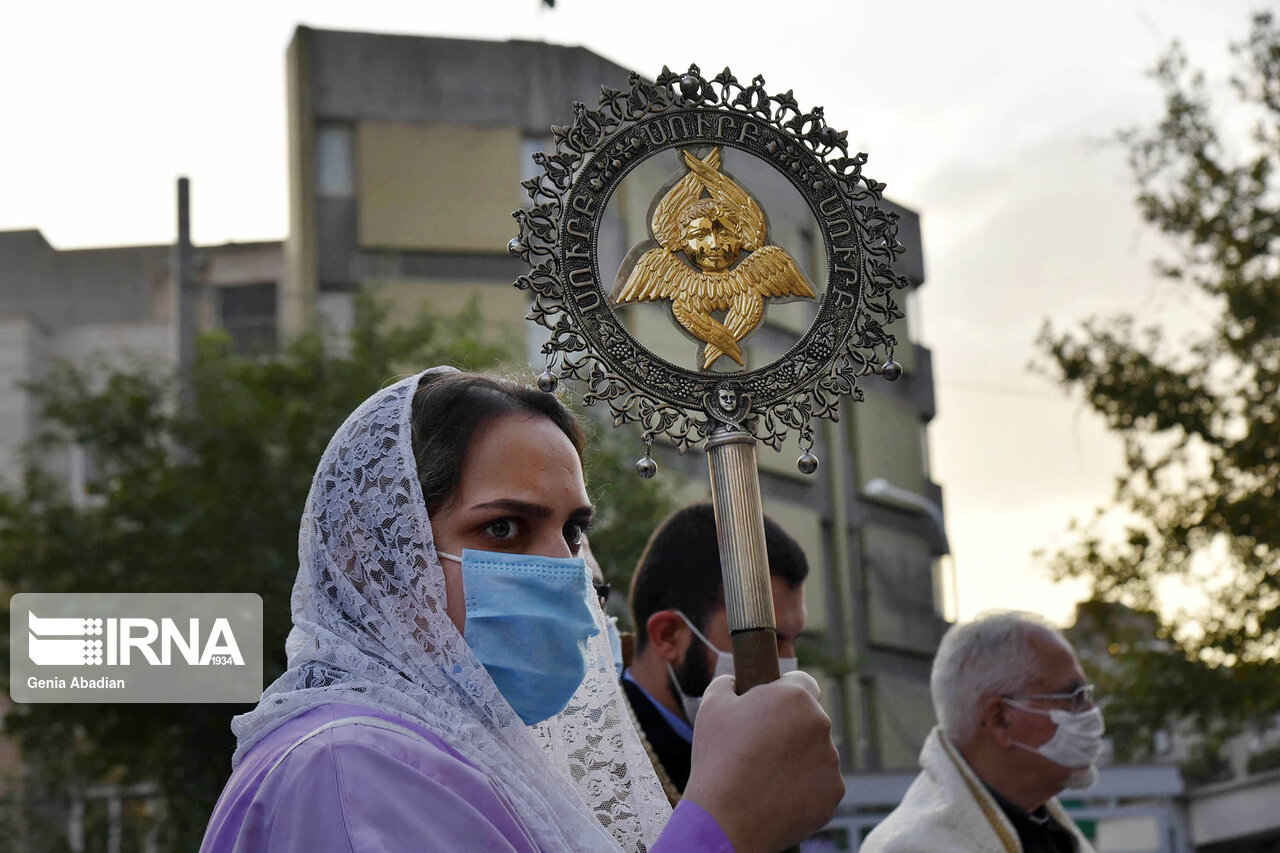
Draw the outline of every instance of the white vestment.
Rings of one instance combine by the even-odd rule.
[[[985,786],[940,729],[935,727],[927,737],[919,758],[922,771],[913,782],[899,806],[870,833],[860,848],[860,853],[1023,853],[1015,828]],[[1055,798],[1045,804],[1053,818],[1077,837],[1080,853],[1094,853],[1093,849]]]

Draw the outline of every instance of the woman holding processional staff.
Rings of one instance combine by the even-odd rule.
[[[583,433],[571,414],[550,394],[497,379],[438,368],[394,383],[368,398],[338,430],[320,462],[302,518],[287,671],[265,691],[256,709],[232,721],[238,740],[232,775],[214,811],[201,850],[205,853],[452,851],[768,851],[794,844],[826,823],[844,791],[836,754],[812,678],[797,673],[737,696],[729,677],[712,682],[699,712],[687,796],[672,813],[623,706],[597,598],[578,550],[592,513],[582,476]]]

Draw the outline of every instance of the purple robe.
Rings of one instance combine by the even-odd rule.
[[[206,830],[200,853],[392,853],[427,850],[538,852],[537,847],[517,815],[485,775],[437,736],[414,722],[360,705],[329,703],[306,710],[273,729],[246,753],[222,792]],[[712,815],[687,799],[678,805],[650,853],[689,851],[732,853],[733,848]],[[428,743],[402,733],[363,725],[344,725],[321,732],[288,751],[301,738],[326,723],[352,716],[371,717],[415,731]]]

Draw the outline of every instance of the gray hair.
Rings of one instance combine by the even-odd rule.
[[[1040,662],[1033,646],[1033,639],[1047,632],[1066,642],[1058,630],[1036,614],[1014,611],[990,611],[978,615],[972,622],[953,625],[942,638],[932,667],[930,687],[934,709],[941,728],[955,744],[965,744],[976,734],[979,726],[982,700],[991,695],[1014,694],[1026,688],[1036,674]]]

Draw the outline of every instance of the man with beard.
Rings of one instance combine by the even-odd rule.
[[[899,805],[862,843],[861,853],[1091,853],[1092,848],[1055,798],[1062,790],[1088,788],[1097,779],[1096,760],[1103,748],[1104,723],[1075,653],[1059,632],[1030,613],[984,613],[971,623],[953,625],[941,641],[931,673],[931,695],[939,724],[928,736],[918,759],[922,770]]]
[[[714,676],[733,673],[732,647],[724,602],[716,527],[712,505],[703,503],[686,507],[669,516],[653,533],[638,564],[630,586],[630,604],[636,629],[634,658],[622,677],[622,688],[659,777],[673,806],[679,799],[689,777],[694,719],[703,693]],[[806,622],[803,586],[809,568],[801,546],[769,517],[765,518],[765,533],[777,625],[777,634],[781,671],[796,669],[795,642]]]

